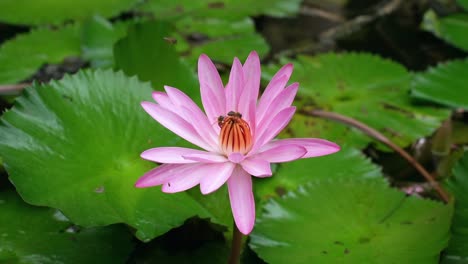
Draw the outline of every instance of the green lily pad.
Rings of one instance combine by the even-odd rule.
[[[457,3],[463,7],[464,9],[468,11],[468,0],[457,0]]]
[[[94,263],[124,263],[133,248],[132,237],[128,229],[123,226],[112,226],[99,228],[81,229],[69,221],[59,211],[49,208],[34,207],[26,204],[12,191],[0,192],[0,263],[7,263]]]
[[[468,32],[468,13],[462,13],[450,15],[440,18],[436,14],[434,11],[430,10],[425,13],[423,21],[421,26],[423,29],[431,32],[438,37],[457,47],[466,51],[468,51],[468,34],[465,33]]]
[[[300,186],[312,181],[330,179],[352,179],[356,180],[367,179],[384,179],[379,167],[375,165],[358,150],[345,145],[339,152],[330,155],[314,158],[303,159],[279,165],[278,168],[272,177],[256,181],[254,186],[256,196],[265,199],[286,193],[286,192],[295,190]]]
[[[51,0],[23,0],[19,1],[11,0],[0,1],[0,21],[13,24],[31,25],[46,24],[57,24],[69,20],[80,20],[85,19],[97,14],[106,17],[110,17],[115,16],[122,12],[131,8],[139,0],[123,0],[101,1],[87,0],[73,1]]]
[[[212,0],[192,1],[188,0],[177,1],[163,0],[148,0],[138,8],[142,11],[153,13],[156,17],[169,19],[172,18],[179,18],[187,16],[202,17],[218,17],[231,19],[264,14],[272,16],[281,17],[293,15],[299,11],[301,0],[296,0],[288,1],[274,0],[270,1],[266,0],[261,0],[257,1],[251,0],[241,0],[237,1],[223,0],[220,1]]]
[[[411,75],[402,65],[368,54],[356,53],[335,54],[331,53],[314,57],[300,56],[296,61],[292,61],[295,67],[291,80],[300,83],[298,95],[300,100],[296,102],[300,108],[319,109],[338,113],[356,119],[381,132],[398,145],[403,147],[408,145],[418,138],[429,135],[439,126],[442,120],[448,118],[450,111],[427,106],[419,106],[413,105],[408,95],[410,86]],[[363,135],[349,137],[352,132],[362,133],[355,130],[336,125],[336,121],[329,121],[314,117],[307,117],[306,121],[299,119],[293,119],[289,126],[291,134],[297,137],[320,137],[339,142],[344,142],[357,147],[365,147],[372,139]],[[268,80],[278,67],[271,67],[264,76]]]
[[[82,42],[83,58],[86,60],[90,61],[91,66],[95,68],[110,68],[114,66],[113,47],[118,40],[126,36],[128,28],[135,21],[118,22],[113,24],[107,20],[99,16],[95,16],[83,24]]]
[[[446,264],[451,263],[468,263],[468,196],[466,195],[468,191],[468,152],[465,152],[463,157],[459,161],[453,170],[453,175],[448,182],[448,186],[455,197],[455,210],[451,228],[452,234],[449,242],[449,246],[446,250],[442,263]]]
[[[265,211],[258,219],[251,237],[250,247],[263,259],[269,263],[418,263],[438,263],[439,255],[448,242],[450,222],[453,206],[414,197],[406,197],[404,193],[390,188],[383,181],[367,180],[342,180],[330,179],[311,183],[280,199],[273,199],[264,206]]]
[[[456,60],[441,64],[436,67],[432,68],[425,72],[416,74],[412,82],[412,86],[411,95],[416,98],[433,102],[454,108],[461,108],[468,109],[468,90],[466,85],[468,82],[468,60]]]
[[[46,29],[46,28],[34,30],[29,33],[21,34],[15,38],[4,43],[0,48],[0,84],[13,84],[32,76],[43,64],[49,63],[53,64],[62,62],[66,57],[77,56],[81,53],[80,40],[81,28],[77,25],[71,25],[56,30]]]
[[[198,58],[199,54],[206,54],[215,61],[227,64],[231,64],[234,57],[246,58],[251,51],[256,50],[260,57],[264,57],[269,51],[269,46],[260,34],[254,33],[249,34],[245,34],[212,40],[200,45],[195,46],[192,48],[190,60],[193,64]]]
[[[165,85],[176,87],[182,89],[191,96],[199,95],[199,86],[196,80],[194,71],[191,71],[181,60],[174,47],[164,39],[172,34],[169,24],[161,22],[147,22],[130,27],[126,37],[118,41],[114,47],[114,52],[116,68],[121,69],[128,75],[137,75],[140,80],[152,82],[153,87],[160,90]]]
[[[141,152],[152,147],[182,145],[186,143],[171,132],[161,126],[141,109],[140,102],[151,98],[152,89],[148,83],[141,83],[135,78],[127,78],[124,74],[97,70],[99,71],[83,71],[73,76],[67,76],[60,81],[44,85],[34,85],[26,90],[24,95],[18,98],[14,107],[3,115],[0,124],[0,153],[11,180],[21,195],[27,202],[38,205],[44,205],[59,209],[74,222],[83,226],[95,226],[116,223],[125,223],[137,229],[136,235],[143,240],[151,239],[182,223],[186,219],[192,216],[211,217],[213,222],[221,223],[202,204],[194,199],[187,193],[165,194],[158,188],[136,189],[134,185],[138,178],[155,165],[139,158]],[[225,205],[224,210],[230,209]]]

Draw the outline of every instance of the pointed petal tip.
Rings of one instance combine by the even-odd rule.
[[[134,187],[139,188],[144,188],[151,187],[150,185],[146,184],[145,185],[145,181],[139,180],[134,184]]]
[[[148,109],[152,108],[154,104],[154,103],[146,101],[142,101],[140,104],[144,110],[148,112]]]
[[[248,56],[247,60],[248,60],[250,59],[248,58],[253,59],[256,61],[260,61],[260,59],[258,53],[254,50],[255,51],[251,51]]]
[[[237,222],[236,225],[240,232],[245,235],[249,235],[252,231],[254,226],[254,224],[253,224],[249,226],[241,226],[237,225]]]

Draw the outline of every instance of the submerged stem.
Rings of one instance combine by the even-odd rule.
[[[242,241],[243,235],[239,230],[234,221],[233,228],[233,235],[231,249],[230,258],[229,256],[228,264],[239,264],[240,262],[240,257],[242,245]]]
[[[426,180],[434,189],[440,197],[444,202],[448,203],[450,199],[447,193],[424,167],[415,159],[403,149],[398,146],[385,136],[381,133],[374,129],[359,121],[349,117],[339,114],[333,112],[329,112],[320,110],[301,110],[304,114],[317,116],[333,120],[349,125],[359,129],[368,135],[379,141],[383,143],[395,151],[412,165]]]

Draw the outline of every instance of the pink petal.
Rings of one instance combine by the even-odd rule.
[[[230,161],[234,163],[238,163],[242,162],[245,158],[246,157],[242,154],[237,152],[234,152],[228,155],[229,162]]]
[[[217,163],[229,161],[225,157],[217,153],[209,152],[201,152],[203,151],[196,153],[190,153],[182,156],[187,160],[196,161],[196,162],[211,163]]]
[[[223,83],[215,66],[209,58],[204,53],[199,57],[198,64],[198,74],[200,85],[201,94],[203,106],[209,120],[215,120],[220,115],[225,115],[225,105],[226,103]]]
[[[242,93],[243,88],[244,84],[244,78],[243,73],[242,66],[240,62],[237,58],[234,58],[233,64],[231,70],[228,83],[225,90],[226,96],[226,105],[225,112],[227,113],[230,111],[239,111],[238,108],[239,99]]]
[[[253,176],[260,177],[267,177],[272,175],[271,167],[269,162],[263,159],[260,159],[256,157],[254,158],[250,157],[250,158],[244,160],[241,164],[242,168],[251,175]]]
[[[294,144],[280,144],[276,146],[270,148],[265,151],[260,150],[260,152],[255,157],[265,160],[269,162],[274,163],[286,162],[302,158],[307,152],[306,148],[299,144]]]
[[[228,181],[229,196],[233,215],[236,224],[240,232],[247,235],[252,231],[254,225],[255,219],[255,205],[252,188],[252,180],[250,175],[237,165]]]
[[[166,193],[172,193],[181,192],[189,189],[199,184],[201,179],[204,175],[203,172],[205,167],[210,166],[207,164],[196,164],[192,168],[185,170],[179,174],[175,177],[164,183],[162,187],[162,191]]]
[[[187,170],[194,168],[196,164],[163,164],[153,169],[146,173],[141,177],[138,180],[135,185],[135,187],[140,188],[150,187],[160,185],[165,183],[175,178],[183,173]]]
[[[260,65],[260,60],[257,53],[254,51],[249,54],[249,55],[243,67],[244,83],[244,87],[240,98],[238,110],[243,116],[244,120],[251,124],[255,124],[255,111],[260,85],[261,70]],[[252,125],[251,129],[255,129],[255,126]]]
[[[204,177],[201,178],[200,185],[200,189],[203,194],[208,194],[215,191],[221,187],[228,179],[231,175],[236,165],[230,162],[226,162],[224,163],[212,164],[208,169],[203,172]]]
[[[332,142],[323,139],[311,138],[291,138],[289,139],[274,140],[266,144],[261,150],[266,150],[262,154],[275,148],[282,147],[287,147],[291,145],[297,145],[302,147],[306,149],[307,153],[301,158],[307,158],[321,156],[331,154],[336,152],[340,150],[340,147],[336,144]]]
[[[152,93],[152,96],[155,101],[164,108],[170,110],[173,108],[173,105],[167,94],[163,92],[159,91],[156,91]]]
[[[176,134],[188,141],[200,147],[208,150],[212,150],[212,147],[203,140],[198,134],[191,124],[178,115],[167,109],[166,109],[159,105],[153,103],[147,102],[142,102],[141,104],[145,111],[153,117],[157,121],[162,125]]]
[[[297,82],[283,89],[280,93],[271,103],[267,108],[266,115],[263,116],[261,120],[257,119],[258,129],[257,134],[262,134],[265,129],[269,126],[273,119],[279,112],[288,107],[290,107],[293,102],[299,86]]]
[[[200,154],[211,153],[203,151],[188,148],[174,147],[160,147],[158,148],[154,148],[144,151],[140,156],[144,159],[160,163],[170,163],[175,164],[194,163],[198,161],[186,159],[182,156],[192,154]]]
[[[218,138],[211,124],[208,120],[206,115],[202,112],[200,108],[195,104],[191,98],[181,91],[173,87],[165,86],[165,89],[169,98],[175,106],[179,108],[172,111],[179,113],[179,115],[183,116],[185,120],[192,124],[196,124],[194,127],[198,134],[215,149],[216,149]]]
[[[257,119],[261,119],[266,113],[267,108],[271,103],[279,94],[283,89],[287,83],[292,73],[293,65],[289,63],[283,66],[273,77],[267,86],[259,101],[257,109]]]
[[[290,121],[295,112],[296,108],[294,107],[289,107],[284,109],[275,116],[270,124],[265,128],[264,126],[258,129],[263,132],[258,134],[258,138],[255,139],[255,143],[251,150],[249,154],[255,153],[259,148],[279,134],[280,131],[283,130]]]

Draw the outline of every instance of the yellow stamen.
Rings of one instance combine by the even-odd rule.
[[[239,113],[231,111],[226,117],[222,116],[218,118],[218,123],[221,129],[219,137],[219,141],[223,152],[228,155],[234,152],[239,152],[243,154],[247,153],[251,149],[252,145],[252,137],[250,128],[247,122],[242,119],[242,115]]]

